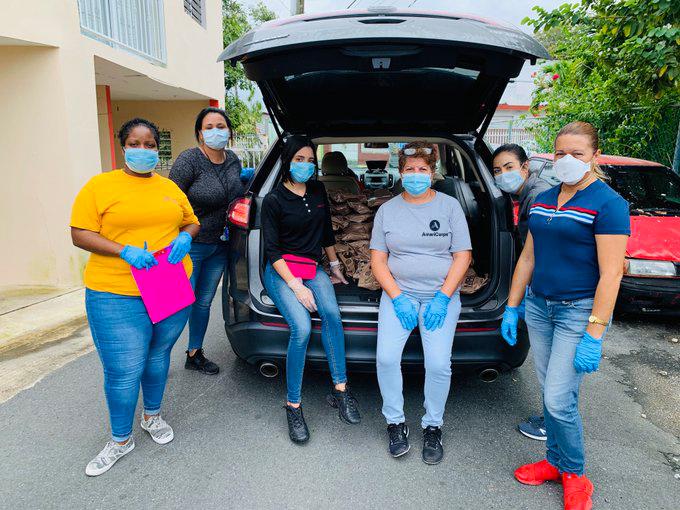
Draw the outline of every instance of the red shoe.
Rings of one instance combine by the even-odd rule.
[[[546,459],[539,462],[524,465],[515,470],[514,475],[519,482],[528,485],[540,485],[547,481],[556,481],[560,479],[560,474],[557,468],[551,465]]]
[[[594,487],[591,481],[584,475],[579,476],[574,474],[563,474],[562,480],[564,495],[564,510],[591,510],[592,506],[592,502],[591,497],[593,493]]]

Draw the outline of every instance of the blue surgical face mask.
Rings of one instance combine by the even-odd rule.
[[[210,148],[216,150],[221,150],[225,148],[228,142],[230,133],[228,129],[224,128],[211,128],[213,129],[204,130],[202,131],[203,139],[206,145]]]
[[[124,152],[125,162],[129,169],[137,173],[144,174],[152,172],[155,167],[157,166],[159,159],[158,151],[150,149],[138,148],[126,148]]]
[[[431,175],[424,173],[405,173],[402,177],[402,187],[410,194],[416,196],[423,194],[431,187]]]
[[[517,192],[525,181],[521,174],[520,170],[513,170],[511,171],[505,172],[495,176],[495,181],[498,187],[504,192],[513,194]]]
[[[291,162],[290,167],[291,176],[295,182],[301,183],[305,183],[311,178],[315,171],[315,164],[311,162]]]

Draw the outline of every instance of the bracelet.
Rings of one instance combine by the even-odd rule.
[[[330,263],[329,263],[331,268],[339,267],[340,265],[340,261],[338,260],[334,260],[336,261],[330,261]]]

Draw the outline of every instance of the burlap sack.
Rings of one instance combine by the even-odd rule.
[[[345,217],[348,222],[357,223],[364,223],[369,222],[373,220],[374,216],[373,212],[369,210],[369,213],[363,214],[350,214]]]
[[[373,275],[371,270],[370,263],[361,263],[359,270],[355,276],[358,280],[358,287],[370,290],[379,290],[380,286],[379,284]]]
[[[385,196],[373,197],[369,198],[367,202],[368,207],[372,209],[376,209],[378,208],[383,204],[393,198],[391,195],[387,195],[389,196]]]
[[[342,230],[348,226],[351,221],[345,217],[341,216],[332,216],[331,219],[332,227],[334,232],[338,232]]]
[[[337,216],[344,216],[352,213],[352,209],[346,204],[331,204],[331,214]]]
[[[330,191],[332,192],[328,192],[328,197],[331,204],[341,204],[345,202],[344,193],[341,191]]]
[[[485,275],[482,277],[478,276],[475,270],[471,266],[466,273],[460,290],[461,294],[473,294],[479,290],[486,285],[489,279],[487,275]]]
[[[363,240],[359,241],[353,241],[348,243],[352,248],[354,252],[357,259],[361,261],[370,261],[370,247],[369,249],[370,242],[367,240]]]
[[[336,239],[346,242],[353,241],[366,240],[370,239],[372,228],[372,223],[350,223],[343,231],[342,233],[337,235]]]
[[[359,194],[350,194],[346,193],[343,195],[344,201],[348,202],[355,202],[365,204],[367,203],[367,199],[368,197],[364,194],[363,193]]]
[[[348,200],[347,204],[355,213],[360,214],[370,214],[371,210],[366,203],[367,202],[362,201]]]
[[[344,268],[344,272],[347,277],[351,276],[356,270],[356,260],[353,255],[352,251],[337,252],[338,259],[342,264]]]

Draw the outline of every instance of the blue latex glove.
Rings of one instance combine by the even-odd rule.
[[[158,262],[151,252],[147,251],[147,243],[145,240],[144,244],[144,248],[140,248],[130,245],[126,245],[120,253],[120,257],[126,262],[137,269],[148,269],[158,264]]]
[[[428,304],[424,313],[424,323],[425,327],[429,332],[442,327],[446,317],[449,303],[451,298],[439,290]]]
[[[504,311],[501,327],[501,332],[504,339],[510,346],[514,346],[517,341],[517,328],[519,316],[518,313],[518,307],[514,307],[506,306],[505,313]]]
[[[171,251],[168,257],[168,261],[172,264],[176,264],[182,261],[187,254],[189,253],[193,239],[189,233],[185,232],[180,232],[178,236],[173,240],[170,246],[172,247]]]
[[[579,373],[590,373],[598,370],[602,352],[602,340],[595,338],[586,332],[577,346],[573,363],[575,370]]]
[[[407,297],[401,294],[393,299],[392,302],[394,307],[395,313],[400,321],[403,328],[410,331],[414,329],[417,325],[418,319],[417,312],[414,305]]]
[[[254,174],[254,168],[248,167],[244,167],[246,168],[242,168],[240,175],[240,180],[244,182],[248,182],[253,176]]]

